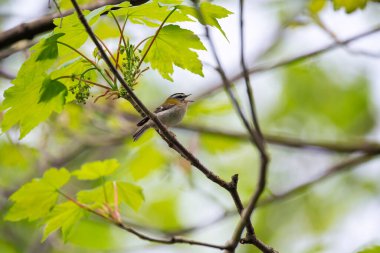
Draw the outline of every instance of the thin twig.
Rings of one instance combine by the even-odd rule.
[[[118,65],[120,54],[121,42],[125,43],[124,44],[125,50],[127,50],[127,44],[124,37],[124,32],[128,19],[128,17],[126,18],[125,19],[122,27],[120,27],[120,25],[116,17],[112,11],[110,11],[110,13],[112,16],[119,30],[120,34],[119,40],[118,43],[116,59],[116,62],[115,67],[117,71],[119,65],[119,63]],[[117,80],[115,76],[114,79],[114,84],[116,85]]]
[[[316,184],[340,172],[342,172],[361,164],[366,162],[376,157],[377,154],[363,154],[343,161],[329,168],[318,176],[308,181],[281,193],[274,194],[270,197],[266,198],[259,202],[259,206],[267,205],[273,202],[285,199],[307,189]]]
[[[235,250],[240,241],[244,227],[250,222],[250,218],[258,202],[258,201],[264,190],[266,185],[267,169],[269,161],[269,157],[266,149],[265,140],[262,134],[255,110],[255,106],[252,88],[251,86],[249,74],[245,63],[244,54],[244,26],[243,28],[244,20],[244,0],[239,0],[240,22],[240,43],[241,48],[240,53],[240,59],[249,100],[252,120],[257,133],[257,145],[260,155],[260,165],[257,185],[256,189],[252,195],[248,204],[242,213],[241,218],[235,229],[235,230],[228,244],[229,248],[225,252],[231,253],[235,252]],[[244,241],[253,244],[263,252],[276,252],[274,249],[264,244],[263,242],[259,241],[257,237],[249,233]]]
[[[75,199],[66,194],[60,190],[57,190],[61,195],[81,208],[102,218],[124,230],[134,235],[143,240],[156,243],[167,244],[185,244],[201,246],[218,249],[222,250],[225,249],[225,246],[196,241],[175,236],[170,237],[172,238],[167,239],[155,238],[144,234],[125,224],[119,220],[114,219],[108,215],[104,214],[105,213],[93,209],[86,205],[79,202]]]
[[[115,225],[117,225],[124,230],[125,230],[135,235],[141,239],[153,242],[164,244],[185,244],[201,246],[222,250],[226,248],[224,245],[219,245],[202,242],[186,239],[176,236],[174,236],[168,239],[159,239],[151,237],[141,233],[136,230],[121,223],[117,224]]]
[[[74,79],[85,82],[86,83],[88,83],[101,88],[108,90],[108,91],[111,90],[110,88],[101,84],[88,80],[74,76],[61,76],[57,78],[54,80],[65,79]]]
[[[377,54],[375,53],[358,50],[350,48],[348,44],[346,44],[342,43],[341,39],[327,26],[318,15],[316,15],[312,14],[311,17],[317,25],[322,30],[336,43],[342,46],[342,48],[346,50],[348,53],[353,54],[361,55],[373,58],[380,58],[380,54],[378,52]]]
[[[253,93],[253,89],[251,83],[250,78],[246,64],[245,59],[245,50],[244,43],[245,39],[244,34],[244,0],[240,0],[239,3],[239,8],[240,16],[239,14],[240,24],[240,61],[243,72],[244,80],[245,80],[246,92],[248,96],[249,100],[251,115],[252,119],[255,129],[257,132],[258,136],[262,138],[262,133],[257,117],[256,108]]]
[[[163,26],[172,14],[176,11],[177,7],[174,7],[171,11],[162,22],[156,31],[156,32],[147,48],[147,49],[144,54],[141,58],[136,68],[136,72],[139,69],[142,63],[150,50],[150,49],[155,41],[159,33],[163,27]]]
[[[304,61],[320,55],[322,54],[338,48],[344,45],[349,44],[355,41],[360,39],[374,34],[380,31],[380,24],[364,32],[358,34],[347,39],[341,40],[340,45],[334,42],[323,47],[319,49],[285,59],[272,63],[261,64],[249,69],[249,74],[253,74],[258,73],[265,72],[292,64]],[[203,94],[197,98],[199,99],[207,97],[215,92],[219,90],[223,87],[223,83],[217,85],[202,93]],[[232,84],[233,83],[239,80],[244,76],[243,72],[234,75],[230,80]]]
[[[236,200],[235,198],[237,191],[236,187],[234,187],[234,182],[229,183],[225,181],[208,169],[190,152],[181,144],[178,141],[171,133],[154,114],[147,109],[143,103],[139,100],[131,89],[117,71],[101,46],[91,28],[84,17],[76,1],[75,0],[71,0],[77,13],[80,20],[84,26],[91,39],[92,39],[99,51],[101,56],[108,66],[113,73],[117,78],[126,91],[126,98],[142,116],[148,116],[155,124],[156,130],[161,136],[168,144],[172,148],[176,150],[182,156],[186,159],[195,167],[199,170],[208,178],[213,182],[217,184],[227,190],[231,195],[234,198],[235,204],[237,200],[241,203],[240,198]]]
[[[98,41],[101,43],[108,53],[109,55],[115,63],[115,66],[116,70],[118,66],[120,70],[121,69],[120,64],[119,66],[118,62],[113,55],[111,51],[103,41],[97,36]]]
[[[248,121],[244,115],[237,99],[233,93],[231,89],[231,85],[227,78],[225,73],[221,65],[221,63],[212,40],[210,36],[208,25],[204,25],[205,35],[209,42],[211,51],[214,58],[217,63],[217,70],[219,73],[223,82],[223,86],[231,101],[233,105],[244,125],[250,135],[251,142],[255,145],[259,145],[258,143],[256,134],[251,127]],[[242,213],[243,209],[242,202],[237,192],[237,186],[238,178],[236,174],[232,178],[233,186],[230,191],[231,196],[232,196],[236,206],[239,213]],[[197,2],[193,1],[195,7],[197,11],[197,14],[202,24],[205,23],[203,15]],[[249,234],[254,234],[254,230],[251,223],[247,225],[247,230]]]
[[[0,60],[2,60],[12,55],[21,51],[25,51],[37,43],[36,41],[32,40],[31,41],[23,42],[18,43],[6,49],[1,50],[0,53]]]
[[[77,13],[79,18],[84,26],[91,39],[92,39],[99,51],[103,59],[113,73],[121,84],[125,89],[127,93],[126,98],[142,116],[146,115],[155,123],[158,130],[157,131],[167,142],[169,146],[179,151],[180,155],[182,155],[185,159],[189,160],[191,164],[201,171],[205,176],[215,183],[216,183],[226,189],[229,189],[229,184],[204,166],[198,159],[181,144],[178,141],[169,131],[165,125],[158,119],[156,115],[149,111],[146,107],[137,97],[122,77],[117,71],[103,49],[100,44],[97,40],[91,28],[84,17],[76,1],[75,0],[71,0]]]
[[[295,148],[309,148],[318,150],[333,151],[333,152],[346,153],[359,152],[377,154],[375,153],[380,153],[380,143],[373,142],[369,142],[362,140],[355,140],[354,142],[340,141],[336,141],[332,142],[328,141],[316,141],[304,140],[292,137],[269,134],[264,134],[265,140],[271,144]],[[182,124],[175,127],[176,128],[212,135],[223,136],[227,138],[232,138],[238,140],[245,141],[249,141],[249,135],[245,133],[240,133],[232,131],[226,130],[221,130],[209,127],[192,125]]]
[[[97,65],[95,62],[90,59],[84,54],[75,48],[68,44],[63,42],[57,41],[57,44],[60,44],[67,47],[75,52],[85,59],[88,62],[92,65],[93,65],[95,69],[99,72],[104,79],[111,87],[113,87],[111,82],[108,79]]]
[[[249,218],[257,201],[264,190],[266,177],[267,166],[269,159],[265,147],[265,142],[261,135],[254,131],[251,127],[248,121],[244,115],[237,99],[233,93],[231,88],[232,86],[223,69],[214,44],[210,34],[209,29],[204,20],[203,14],[197,1],[193,1],[195,7],[199,18],[204,25],[205,35],[209,42],[212,54],[217,64],[217,68],[222,80],[223,86],[233,105],[244,125],[250,136],[251,142],[258,148],[260,155],[260,161],[259,178],[256,191],[253,198],[252,209],[250,205],[248,211],[244,212],[242,203],[237,191],[237,174],[232,179],[236,179],[236,181],[232,180],[235,184],[234,191],[231,191],[235,204],[245,223],[241,231],[241,233],[246,225],[247,229],[247,233],[251,239],[252,238],[251,242],[263,252],[275,252],[272,248],[266,245],[256,238],[252,224]],[[234,240],[229,242],[226,252],[234,252],[236,247],[239,242],[240,237],[236,242]],[[253,110],[252,116],[256,119],[256,116]],[[250,102],[253,102],[253,96],[250,97]],[[251,105],[254,111],[254,104]],[[259,130],[261,128],[257,126]]]
[[[7,80],[12,80],[16,78],[17,77],[13,74],[9,73],[6,71],[2,69],[0,69],[0,78],[9,79]]]

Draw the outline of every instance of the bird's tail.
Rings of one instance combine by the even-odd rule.
[[[133,139],[134,141],[138,140],[143,133],[150,127],[146,125],[144,125],[138,129],[133,135]]]

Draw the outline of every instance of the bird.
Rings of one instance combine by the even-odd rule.
[[[195,101],[185,99],[192,94],[178,93],[174,93],[167,98],[164,103],[155,109],[154,113],[162,123],[169,127],[174,126],[181,122],[183,118],[187,111],[188,103]],[[147,117],[145,117],[137,123],[138,128],[139,127],[133,135],[133,140],[136,141],[140,138],[143,133],[151,127],[154,126],[154,122]]]

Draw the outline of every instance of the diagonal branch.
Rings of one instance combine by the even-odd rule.
[[[267,205],[273,202],[288,198],[297,194],[324,180],[336,174],[341,172],[346,171],[365,162],[369,161],[377,156],[379,154],[362,154],[357,156],[343,161],[332,166],[318,176],[308,181],[286,191],[280,193],[274,194],[272,196],[265,199],[259,202],[259,206]]]
[[[217,70],[221,77],[223,86],[233,105],[249,134],[251,142],[256,146],[260,154],[260,161],[259,178],[257,188],[252,198],[254,200],[252,210],[248,211],[244,209],[237,190],[237,175],[233,175],[233,183],[235,177],[236,181],[234,188],[235,190],[233,197],[235,201],[235,204],[238,210],[245,222],[241,229],[241,233],[246,226],[247,228],[247,235],[252,239],[250,242],[263,252],[275,252],[272,248],[266,245],[255,236],[254,230],[251,222],[249,219],[254,207],[265,187],[267,165],[269,161],[269,157],[266,152],[265,146],[265,142],[261,134],[254,110],[253,95],[250,87],[247,87],[252,109],[252,116],[255,123],[253,124],[257,127],[256,132],[251,126],[244,114],[237,99],[233,93],[231,88],[232,86],[225,73],[222,66],[208,28],[198,2],[193,0],[194,5],[201,23],[204,24],[205,34],[209,42],[212,54],[217,64]],[[239,242],[240,235],[238,241],[230,241],[227,245],[228,247],[226,252],[234,252]],[[247,85],[249,86],[249,79],[247,71],[245,71],[248,81]],[[244,56],[241,63],[245,66],[244,61]]]
[[[98,49],[101,56],[109,68],[124,88],[126,92],[125,99],[127,99],[142,116],[147,116],[156,124],[155,129],[168,144],[172,148],[176,150],[181,155],[186,159],[195,167],[199,170],[208,178],[212,181],[228,191],[232,197],[239,210],[242,208],[242,204],[236,188],[237,180],[237,176],[233,177],[231,182],[229,183],[225,181],[208,169],[190,152],[180,143],[178,141],[166,127],[157,117],[156,115],[149,111],[141,101],[137,97],[132,90],[126,83],[114,66],[103,49],[81,11],[79,6],[75,0],[71,0],[80,20],[81,21],[90,37]]]
[[[97,210],[95,210],[71,197],[63,192],[59,190],[58,191],[63,197],[72,202],[79,207],[106,220],[111,223],[128,232],[134,235],[143,240],[156,243],[167,244],[185,244],[201,246],[218,249],[222,250],[226,248],[225,246],[219,245],[203,242],[182,238],[183,237],[173,236],[168,239],[160,238],[156,238],[145,234],[140,232],[133,228],[125,224],[120,220],[114,218]]]
[[[250,222],[250,218],[257,204],[259,199],[263,192],[265,188],[266,184],[267,173],[268,169],[269,157],[266,149],[265,140],[262,134],[255,110],[255,106],[252,88],[251,86],[249,74],[246,65],[244,57],[244,19],[244,0],[239,0],[239,8],[240,16],[239,14],[240,24],[240,59],[248,97],[249,98],[251,114],[253,123],[257,132],[257,141],[259,145],[257,145],[260,155],[260,165],[258,178],[258,182],[256,188],[251,197],[248,205],[241,214],[241,218],[235,229],[235,230],[228,244],[229,248],[225,252],[231,253],[235,252],[235,250],[239,243],[245,226]],[[255,245],[259,242],[256,236],[252,236],[249,232],[247,235],[248,240],[243,240],[249,242]],[[263,252],[276,252],[274,249],[267,246],[260,245]]]
[[[210,35],[209,29],[204,20],[204,18],[198,3],[199,2],[193,1],[193,3],[196,9],[198,17],[199,17],[200,23],[204,24],[205,34],[209,42],[211,51],[214,58],[217,63],[216,69],[221,77],[224,89],[226,92],[238,115],[249,134],[249,139],[255,146],[259,145],[257,134],[254,132],[245,116],[237,99],[233,93],[231,88],[231,84],[228,80],[226,75],[223,69],[212,39]],[[233,199],[238,210],[239,214],[243,211],[243,207],[244,208],[237,191],[238,176],[236,175],[232,178],[235,179]],[[252,224],[248,224],[247,229],[248,233],[254,235],[254,230]]]
[[[289,147],[296,148],[307,148],[324,151],[330,151],[342,153],[348,153],[357,152],[370,153],[375,154],[380,153],[380,143],[364,141],[365,140],[356,140],[355,142],[339,141],[332,142],[326,141],[314,141],[304,140],[292,137],[269,134],[264,134],[265,140],[270,144]],[[249,136],[245,133],[241,133],[233,131],[223,130],[202,126],[182,124],[175,127],[177,128],[207,134],[225,137],[243,141],[249,141]]]

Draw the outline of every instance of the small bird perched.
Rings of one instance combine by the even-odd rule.
[[[166,99],[163,104],[156,108],[154,112],[159,119],[162,123],[169,127],[178,124],[183,118],[187,110],[188,104],[192,100],[187,100],[185,99],[192,94],[187,95],[183,93],[174,93]],[[133,136],[133,140],[135,141],[147,130],[151,127],[154,126],[154,122],[147,117],[146,117],[136,124],[139,127]]]

